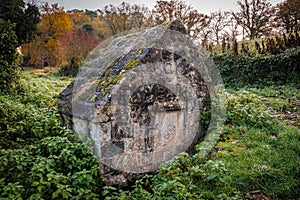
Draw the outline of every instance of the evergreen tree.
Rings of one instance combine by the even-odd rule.
[[[17,58],[18,58],[16,50],[17,44],[18,46],[17,37],[14,31],[14,26],[10,23],[0,19],[0,90],[3,91],[8,91],[13,88],[18,84],[19,80],[19,75],[20,69],[17,63]]]
[[[36,25],[40,20],[40,14],[39,10],[37,6],[32,4],[25,4],[23,0],[1,0],[0,3],[0,18],[15,25],[14,30],[17,36],[18,44],[19,46],[23,43],[29,42],[32,38],[33,34],[36,30]]]

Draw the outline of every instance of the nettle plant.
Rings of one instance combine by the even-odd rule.
[[[243,92],[238,92],[234,94],[227,93],[226,96],[227,119],[227,123],[240,126],[248,126],[260,128],[267,127],[273,124],[272,116],[270,111],[268,109],[262,102],[258,96],[246,91],[241,91]]]
[[[99,199],[102,191],[102,179],[99,173],[98,161],[84,143],[78,140],[76,135],[70,130],[61,126],[57,109],[57,101],[55,100],[59,91],[67,85],[70,81],[66,79],[61,80],[58,78],[43,76],[37,76],[25,74],[25,90],[27,92],[20,95],[14,94],[10,95],[2,94],[0,97],[0,133],[1,137],[0,150],[0,198],[6,199]]]

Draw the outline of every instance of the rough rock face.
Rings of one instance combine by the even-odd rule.
[[[169,160],[180,152],[190,151],[195,143],[203,134],[199,120],[199,113],[208,107],[203,105],[203,100],[209,97],[209,88],[210,79],[206,65],[199,60],[192,60],[196,57],[201,59],[200,55],[185,47],[194,45],[187,38],[162,26],[158,26],[138,33],[117,38],[105,45],[98,48],[92,52],[82,71],[78,76],[75,82],[68,86],[59,96],[59,109],[63,123],[71,125],[73,129],[84,137],[92,139],[94,151],[99,160],[101,173],[104,177],[104,182],[109,185],[125,186],[143,174],[157,169],[160,164]],[[182,26],[175,23],[170,28],[179,27],[182,31]],[[200,72],[196,65],[201,65]],[[178,47],[178,43],[183,46]]]

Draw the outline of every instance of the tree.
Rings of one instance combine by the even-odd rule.
[[[98,44],[99,40],[99,38],[92,33],[94,32],[90,32],[83,29],[73,29],[73,30],[65,34],[64,35],[61,39],[59,43],[60,45],[60,49],[59,53],[62,58],[64,61],[63,66],[69,66],[71,61],[72,60],[76,60],[76,64],[80,66],[81,63],[94,47]]]
[[[220,9],[219,11],[212,13],[211,13],[210,17],[211,21],[209,25],[209,27],[212,32],[214,36],[214,39],[218,46],[220,43],[220,38],[224,35],[226,34],[226,27],[228,27],[230,23],[229,14],[228,12],[222,12]]]
[[[175,20],[179,20],[184,24],[186,29],[189,36],[191,36],[195,38],[199,36],[199,34],[203,28],[207,26],[209,21],[209,17],[205,15],[200,13],[191,6],[185,4],[183,1],[177,0],[166,1],[162,0],[158,0],[152,12],[152,14],[153,18],[157,25],[158,24],[169,23]]]
[[[285,0],[285,1],[281,3],[276,6],[277,10],[276,15],[277,19],[281,26],[283,26],[286,32],[288,33],[296,31],[300,31],[300,1],[298,0]]]
[[[88,16],[82,12],[67,12],[69,18],[73,23],[73,28],[78,29],[80,29],[83,25],[88,24],[90,24],[91,20],[89,16]]]
[[[16,50],[17,44],[18,46],[17,38],[16,34],[15,34],[13,25],[1,19],[0,20],[0,53],[1,51],[0,58],[0,90],[2,91],[6,91],[12,88],[18,84],[19,78],[20,69],[17,63],[17,58],[18,58]]]
[[[223,38],[226,40],[231,40],[231,41],[235,40],[238,35],[240,34],[238,30],[238,25],[236,21],[235,21],[233,16],[231,15],[229,15],[227,21],[228,19],[228,23],[225,31],[223,32],[222,37]],[[244,38],[244,33],[243,35],[243,40]]]
[[[200,29],[199,30],[198,35],[197,35],[200,40],[201,46],[202,48],[206,48],[210,44],[212,43],[212,31],[210,26],[209,26],[211,22],[211,18],[209,18],[207,22],[207,26],[205,26]]]
[[[43,34],[48,36],[49,38],[56,39],[60,39],[61,36],[65,33],[71,30],[73,25],[71,20],[66,12],[60,7],[56,4],[49,5],[47,2],[42,8],[43,13],[41,17],[41,22],[38,24],[39,34]]]
[[[268,23],[270,22],[270,19],[274,13],[274,9],[271,4],[268,0],[238,0],[237,3],[240,9],[239,12],[232,12],[232,14],[238,25],[240,25],[247,34],[247,35],[250,39],[257,38],[261,37],[263,32],[266,27],[268,27]]]
[[[56,4],[50,5],[46,3],[42,8],[42,12],[41,21],[38,25],[38,33],[33,41],[29,44],[25,45],[23,52],[30,57],[30,64],[41,67],[48,66],[54,66],[66,69],[72,64],[77,66],[80,65],[86,56],[98,43],[100,41],[97,33],[94,27],[94,22],[97,18],[93,19],[93,20],[82,11],[74,10],[66,12]]]
[[[86,9],[84,13],[85,15],[90,17],[91,20],[95,20],[97,17],[97,12],[95,11],[93,11]]]
[[[24,51],[30,58],[30,62],[38,66],[43,67],[48,65],[52,66],[56,66],[60,65],[62,61],[61,56],[58,52],[59,52],[59,42],[63,35],[72,30],[72,22],[69,17],[67,13],[60,7],[56,4],[49,5],[47,2],[42,8],[41,22],[38,25],[38,32],[33,42],[24,46]]]
[[[29,3],[25,4],[23,0],[1,0],[0,5],[0,18],[1,18],[6,21],[16,24],[14,28],[16,34],[18,39],[18,43],[19,45],[23,43],[29,42],[33,37],[34,33],[37,30],[36,25],[40,20],[40,13],[38,8],[37,5]]]
[[[133,28],[139,29],[144,27],[149,26],[149,25],[148,21],[151,15],[151,11],[147,8],[149,7],[141,6],[135,4],[131,6],[131,11],[130,20],[132,24]]]
[[[36,34],[37,29],[37,25],[40,21],[40,13],[38,7],[35,5],[27,4],[27,7],[24,12],[23,26],[23,30],[20,30],[21,32],[26,33],[24,37],[26,37],[24,40],[24,42],[30,42],[31,39],[33,39],[35,32]]]
[[[144,14],[148,12],[148,10],[146,7],[142,6],[135,5],[131,5],[128,3],[123,2],[121,5],[117,6],[117,7],[111,4],[107,6],[106,6],[102,9],[97,10],[99,14],[100,20],[102,20],[106,25],[110,31],[112,36],[122,32],[130,30],[134,28],[138,28],[138,29],[142,27],[146,24],[147,19]]]
[[[94,30],[97,34],[100,39],[104,39],[108,38],[112,35],[111,30],[107,24],[107,23],[100,19],[100,17],[99,17],[95,18],[95,19],[91,21],[91,24]]]

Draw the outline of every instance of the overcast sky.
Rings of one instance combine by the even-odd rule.
[[[151,9],[154,7],[156,0],[146,0],[142,1],[136,0],[83,0],[43,0],[46,2],[51,3],[49,4],[56,3],[65,8],[65,10],[80,9],[85,10],[83,9],[96,10],[110,4],[117,5],[125,1],[131,4],[143,4],[150,8]],[[221,10],[226,11],[233,10],[237,10],[238,8],[236,4],[236,0],[187,0],[185,1],[188,5],[189,4],[195,8],[200,12],[206,14],[208,14],[215,11]],[[276,4],[281,2],[284,0],[270,0],[271,3],[275,5]]]

